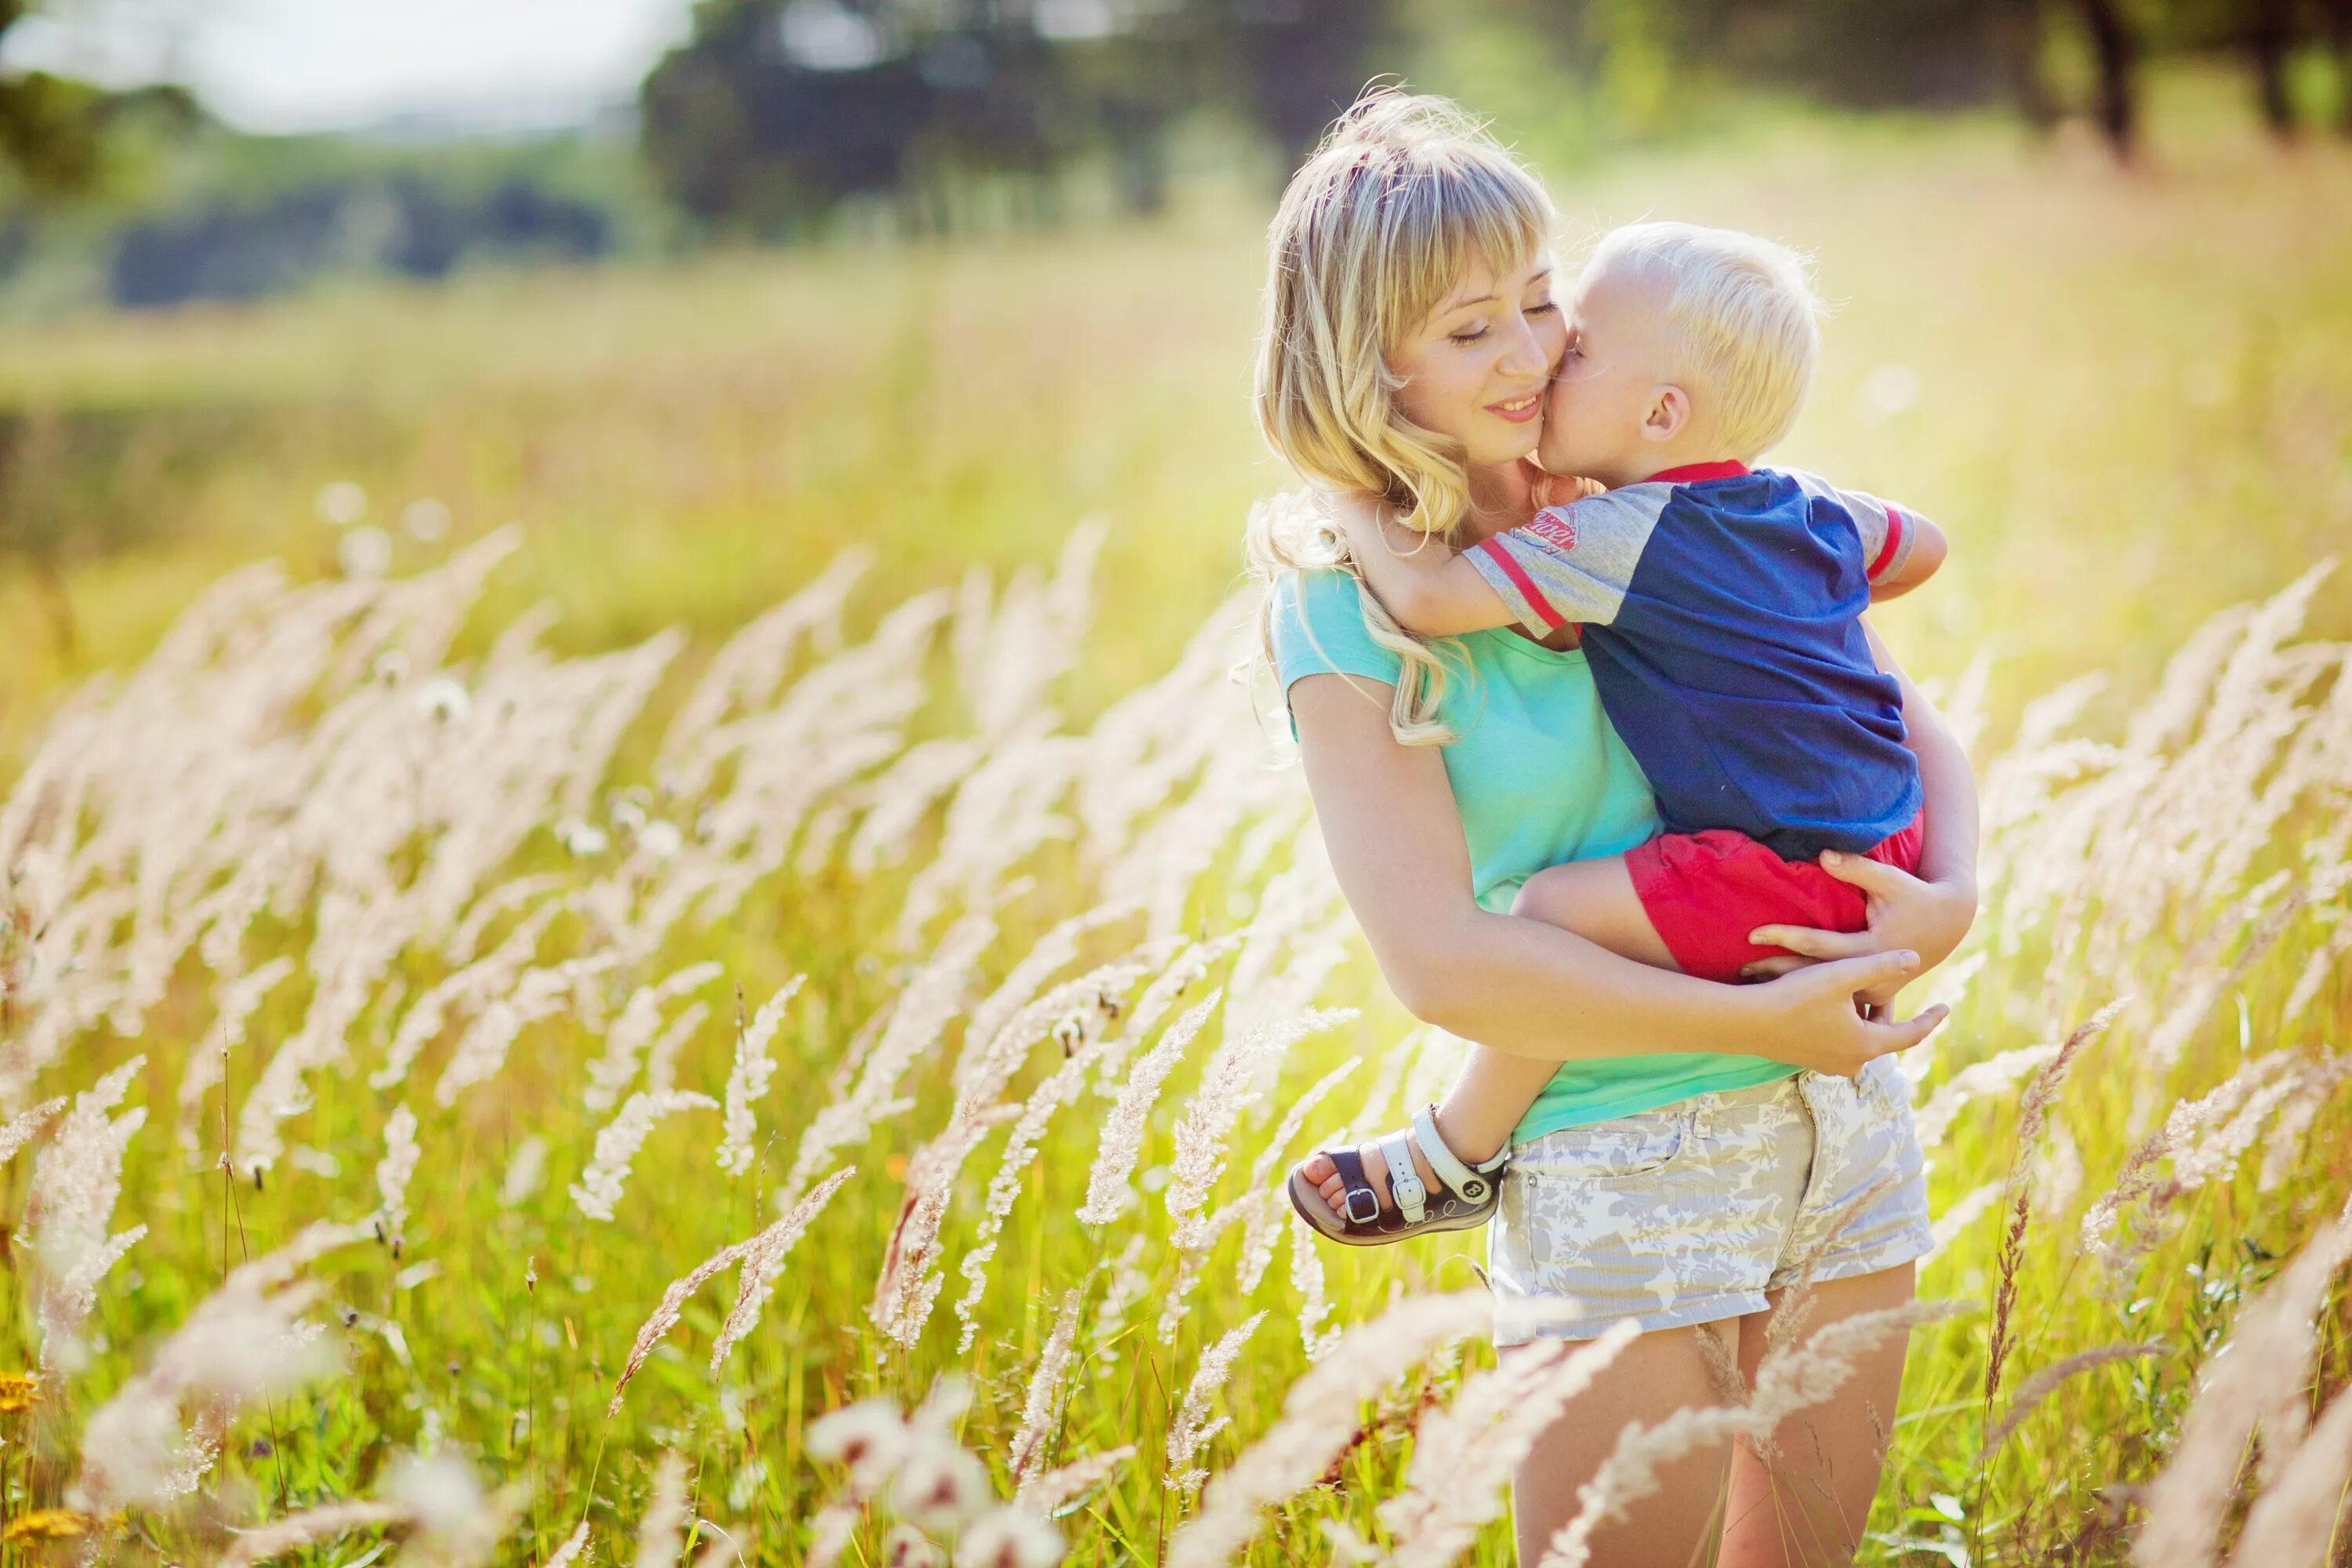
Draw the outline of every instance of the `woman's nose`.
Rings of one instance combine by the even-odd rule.
[[[1534,325],[1521,317],[1507,337],[1496,368],[1507,375],[1547,378],[1554,369],[1553,356],[1548,355]]]

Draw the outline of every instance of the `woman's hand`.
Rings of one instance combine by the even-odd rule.
[[[1924,1040],[1949,1014],[1940,1003],[1908,1020],[1892,1023],[1863,1017],[1855,1003],[1865,994],[1879,992],[1891,995],[1922,969],[1919,954],[1905,949],[1837,960],[1805,961],[1806,966],[1764,985],[1743,988],[1759,1004],[1758,1034],[1747,1047],[1752,1054],[1827,1074],[1853,1079],[1876,1057],[1905,1049]]]
[[[1958,880],[1929,882],[1867,856],[1825,851],[1819,861],[1824,870],[1861,890],[1866,901],[1867,924],[1864,931],[1842,932],[1779,924],[1759,927],[1748,937],[1759,945],[1785,947],[1794,955],[1759,960],[1742,968],[1743,978],[1778,977],[1807,965],[1903,949],[1918,955],[1917,966],[1890,983],[1874,984],[1856,994],[1873,1007],[1885,1007],[1906,980],[1944,962],[1967,935],[1978,910],[1974,886]]]

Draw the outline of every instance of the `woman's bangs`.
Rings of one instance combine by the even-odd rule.
[[[1498,278],[1517,269],[1550,244],[1551,217],[1549,201],[1523,173],[1486,168],[1475,163],[1430,171],[1416,182],[1398,213],[1389,253],[1394,259],[1396,331],[1400,337],[1427,319],[1473,268],[1481,266]]]

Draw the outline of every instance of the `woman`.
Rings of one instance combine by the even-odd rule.
[[[1601,714],[1588,670],[1566,631],[1541,644],[1502,630],[1425,647],[1403,634],[1349,574],[1340,535],[1316,506],[1265,508],[1252,521],[1251,557],[1271,583],[1267,638],[1334,868],[1391,987],[1415,1016],[1487,1047],[1562,1064],[1516,1144],[1489,1251],[1496,1293],[1540,1312],[1538,1328],[1498,1326],[1498,1340],[1591,1339],[1630,1317],[1643,1331],[1521,1464],[1513,1489],[1521,1560],[1534,1563],[1624,1426],[1720,1400],[1717,1348],[1752,1380],[1770,1310],[1802,1276],[1811,1279],[1808,1330],[1907,1300],[1927,1236],[1920,1156],[1893,1053],[1926,1037],[1941,1011],[1896,1024],[1860,1016],[1853,998],[1941,961],[1973,920],[1974,797],[1964,755],[1906,682],[1906,716],[1929,796],[1920,878],[1846,857],[1872,907],[1865,933],[1774,932],[1767,939],[1797,952],[1769,984],[1726,987],[1622,960],[1556,928],[1506,914],[1517,884],[1547,864],[1622,852],[1658,828],[1645,783]],[[1268,441],[1315,488],[1381,496],[1413,527],[1457,547],[1528,519],[1545,478],[1526,461],[1565,333],[1551,296],[1550,207],[1535,180],[1445,101],[1376,93],[1357,105],[1294,180],[1274,226],[1257,408]],[[1596,1563],[1766,1563],[1848,1560],[1874,1495],[1904,1361],[1899,1342],[1864,1358],[1836,1396],[1762,1449],[1702,1450],[1662,1471],[1663,1487],[1595,1539]],[[1332,1172],[1319,1154],[1297,1173],[1318,1186]]]

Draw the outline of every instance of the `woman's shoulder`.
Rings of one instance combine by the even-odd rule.
[[[1402,666],[1399,656],[1374,641],[1364,622],[1361,583],[1346,570],[1334,566],[1285,568],[1273,577],[1267,607],[1268,638],[1281,684],[1285,689],[1302,676],[1318,673],[1343,673],[1394,684]]]

